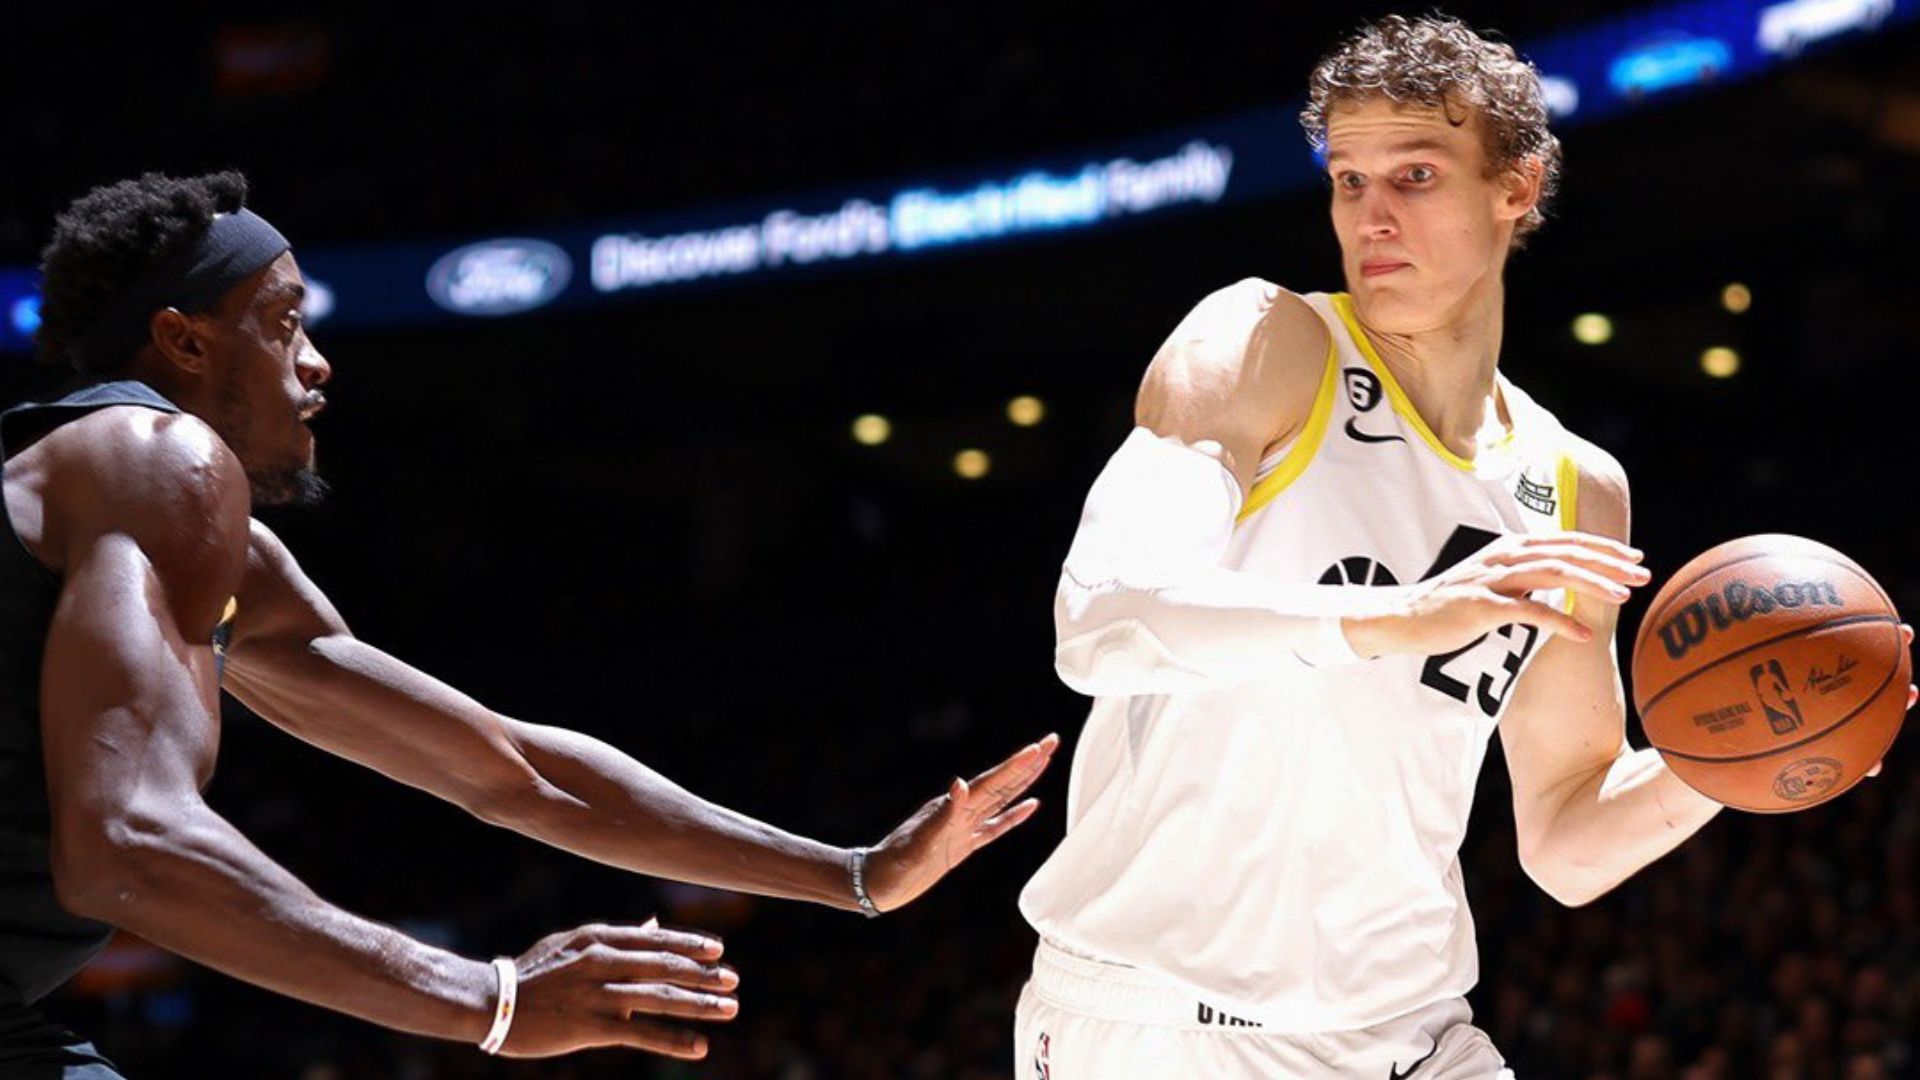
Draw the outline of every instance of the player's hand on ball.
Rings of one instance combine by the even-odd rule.
[[[520,977],[515,1017],[501,1054],[510,1057],[548,1057],[590,1047],[624,1046],[689,1060],[706,1056],[707,1042],[703,1034],[658,1019],[728,1021],[738,1013],[738,1001],[730,995],[740,981],[735,971],[717,963],[724,947],[718,939],[704,934],[663,929],[651,920],[639,926],[589,925],[545,937],[515,961]]]
[[[1028,818],[1038,808],[1038,799],[1015,802],[1045,770],[1060,741],[1058,734],[1051,734],[968,781],[955,778],[946,793],[929,801],[871,850],[866,868],[868,893],[881,911],[892,910],[912,901],[975,851],[999,838]]]
[[[1914,628],[1910,624],[1901,623],[1900,627],[1906,647],[1911,648],[1914,642],[1915,634]],[[1920,698],[1920,686],[1910,685],[1908,689],[1907,707],[1910,712]],[[1868,778],[1878,776],[1882,770],[1883,762],[1877,762],[1865,773]]]
[[[1527,624],[1582,642],[1592,639],[1592,629],[1565,612],[1528,595],[1536,591],[1563,589],[1588,600],[1614,605],[1624,603],[1633,587],[1647,584],[1651,574],[1640,564],[1641,552],[1610,538],[1578,531],[1505,536],[1435,577],[1406,588],[1404,607],[1392,614],[1345,618],[1342,625],[1355,651],[1368,656],[1395,654],[1433,655],[1458,649],[1505,624]]]

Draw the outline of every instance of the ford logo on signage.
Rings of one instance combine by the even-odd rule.
[[[546,304],[563,291],[571,278],[571,262],[562,248],[541,240],[516,238],[485,241],[460,248],[440,258],[429,271],[426,286],[431,299],[444,309],[461,315],[498,316],[525,312]]]

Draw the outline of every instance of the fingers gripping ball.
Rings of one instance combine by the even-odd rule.
[[[1852,560],[1825,545],[1788,535],[1757,535],[1724,543],[1698,556],[1678,571],[1653,600],[1635,638],[1632,662],[1635,702],[1647,737],[1677,776],[1703,794],[1728,806],[1759,812],[1787,812],[1818,805],[1851,788],[1885,755],[1905,717],[1911,660],[1893,605],[1884,590]]]

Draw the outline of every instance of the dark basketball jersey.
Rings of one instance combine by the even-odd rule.
[[[41,669],[46,637],[63,582],[27,550],[0,500],[0,622],[0,1004],[34,1002],[71,977],[105,945],[112,927],[67,913],[56,900],[49,857],[49,807],[40,729]],[[57,427],[106,406],[132,405],[177,414],[178,408],[143,383],[126,381],[93,385],[52,402],[18,406],[0,415],[0,475],[13,452]]]

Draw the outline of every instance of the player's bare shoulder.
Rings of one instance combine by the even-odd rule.
[[[1226,465],[1237,473],[1250,472],[1268,447],[1290,436],[1306,418],[1323,371],[1330,342],[1328,326],[1300,295],[1261,279],[1247,278],[1207,295],[1183,318],[1159,349],[1145,375],[1136,406],[1136,422],[1160,434],[1212,452],[1216,443]]]
[[[107,505],[121,500],[138,506],[154,501],[200,504],[204,510],[238,492],[244,501],[247,490],[245,476],[237,457],[208,425],[193,415],[166,413],[139,406],[113,406],[90,413],[56,429],[42,443],[57,475],[88,483]]]
[[[243,556],[250,501],[247,479],[238,458],[210,427],[192,415],[164,413],[138,406],[113,406],[96,411],[57,428],[32,448],[45,461],[46,555],[56,570],[71,555],[72,545],[106,534],[129,534],[156,563],[175,557],[196,563],[207,552]]]
[[[1593,442],[1568,432],[1565,447],[1577,470],[1576,529],[1598,534],[1629,543],[1630,521],[1630,492],[1625,469],[1613,455]]]

